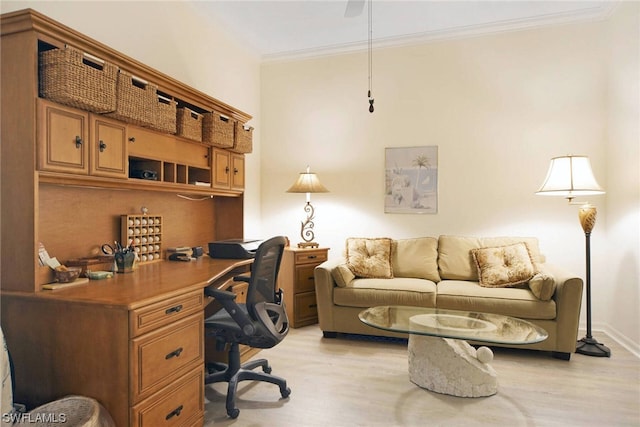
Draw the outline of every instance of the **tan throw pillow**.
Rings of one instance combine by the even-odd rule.
[[[393,278],[393,273],[390,260],[391,256],[391,245],[392,239],[388,238],[348,238],[346,244],[346,253],[347,265],[354,275],[358,277],[373,278]]]
[[[536,272],[530,253],[526,244],[522,242],[505,246],[473,249],[471,252],[477,268],[480,285],[484,287],[505,287],[514,286],[528,281],[533,277]]]
[[[551,274],[547,272],[541,271],[533,276],[529,282],[529,287],[531,291],[537,298],[541,300],[546,301],[550,300],[553,295],[555,291],[556,285],[555,278]]]
[[[331,274],[336,283],[340,287],[345,287],[356,277],[346,264],[340,264],[335,267],[331,272]]]
[[[392,248],[391,263],[394,277],[403,277],[418,278],[430,280],[436,283],[440,281],[437,262],[438,254],[438,239],[431,237],[423,237],[419,238],[414,238],[394,240],[392,243]]]

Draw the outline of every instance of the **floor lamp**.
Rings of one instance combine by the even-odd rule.
[[[286,191],[290,193],[306,193],[306,204],[304,208],[306,215],[306,219],[301,222],[301,235],[303,242],[298,243],[298,247],[303,248],[311,248],[320,246],[315,242],[313,242],[314,236],[313,230],[314,226],[314,222],[313,222],[315,213],[314,209],[310,202],[310,193],[323,193],[328,191],[320,182],[316,174],[311,172],[309,166],[307,166],[306,172],[302,172],[292,186]]]
[[[536,194],[541,195],[561,196],[567,198],[570,204],[581,204],[572,202],[575,197],[604,194],[604,192],[597,182],[592,171],[589,158],[585,156],[573,156],[569,155],[552,159],[544,182]],[[588,203],[584,203],[579,210],[579,219],[585,235],[586,257],[586,293],[587,315],[587,335],[576,343],[576,353],[600,357],[610,357],[611,353],[609,348],[600,343],[592,337],[591,322],[591,293],[590,236],[596,220],[596,208]]]

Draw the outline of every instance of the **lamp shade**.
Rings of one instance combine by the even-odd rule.
[[[596,195],[605,193],[596,180],[593,174],[589,158],[585,156],[570,156],[556,157],[552,159],[544,182],[535,194],[540,195],[560,196],[570,199],[581,196]]]
[[[329,191],[321,184],[316,174],[309,171],[307,167],[307,171],[299,174],[299,176],[292,186],[286,192],[293,193],[324,193]]]

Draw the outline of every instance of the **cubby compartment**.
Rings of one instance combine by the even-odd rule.
[[[162,260],[162,231],[163,223],[162,216],[154,215],[121,215],[121,242],[127,242],[128,247],[132,247],[138,258],[138,263],[147,263]]]
[[[157,181],[162,179],[162,174],[163,170],[161,161],[134,157],[129,157],[129,178]]]

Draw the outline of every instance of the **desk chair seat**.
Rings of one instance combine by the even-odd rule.
[[[263,242],[257,249],[250,276],[236,276],[233,281],[244,281],[249,283],[246,304],[236,302],[234,293],[220,290],[212,286],[205,288],[205,295],[215,298],[224,308],[205,320],[205,335],[216,339],[216,346],[220,351],[229,343],[228,364],[211,363],[207,365],[205,384],[220,382],[228,382],[226,410],[229,417],[237,419],[239,412],[235,404],[238,382],[248,380],[268,382],[279,386],[282,398],[288,397],[291,391],[287,386],[286,380],[270,374],[271,368],[266,359],[253,360],[241,365],[240,360],[239,344],[246,345],[256,348],[270,348],[282,341],[289,331],[289,322],[287,317],[281,290],[276,291],[278,274],[286,239],[279,236]],[[254,371],[258,367],[262,368],[262,372]]]

